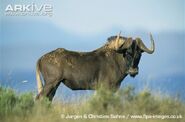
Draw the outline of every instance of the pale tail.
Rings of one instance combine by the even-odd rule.
[[[37,82],[38,94],[43,90],[43,86],[40,76],[40,58],[37,62],[36,69],[36,78]]]

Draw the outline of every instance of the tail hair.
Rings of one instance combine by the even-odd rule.
[[[37,84],[38,94],[43,90],[43,86],[42,81],[40,75],[40,58],[37,62],[36,69],[36,76]]]

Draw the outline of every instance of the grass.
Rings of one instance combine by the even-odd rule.
[[[34,93],[24,93],[19,95],[14,91],[12,89],[0,87],[0,121],[3,122],[36,122],[34,121],[43,122],[56,122],[67,121],[69,122],[74,121],[78,122],[87,121],[86,117],[90,119],[87,120],[91,122],[104,121],[111,121],[109,122],[115,121],[115,122],[119,121],[121,122],[126,121],[131,122],[136,121],[141,122],[145,121],[150,122],[157,122],[161,121],[163,122],[176,121],[181,122],[179,121],[185,122],[185,104],[177,98],[173,98],[165,96],[166,97],[162,97],[162,93],[160,96],[152,94],[149,90],[144,90],[138,93],[134,92],[134,88],[130,86],[125,88],[114,94],[108,91],[103,88],[99,88],[91,98],[79,101],[78,102],[68,103],[60,101],[55,101],[51,104],[46,98],[41,101],[34,101]],[[181,115],[183,117],[180,119],[137,119],[132,117],[139,117],[143,116],[146,117],[146,115]],[[112,119],[117,116],[123,119]],[[111,117],[111,119],[104,119],[107,117]],[[70,119],[66,119],[68,114]],[[128,117],[127,119],[122,117]]]

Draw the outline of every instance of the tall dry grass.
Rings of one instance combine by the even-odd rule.
[[[179,122],[185,122],[185,104],[177,98],[167,97],[163,97],[163,95],[158,96],[153,94],[147,90],[143,90],[142,92],[136,93],[133,87],[130,86],[120,90],[116,93],[114,93],[107,91],[103,88],[101,88],[94,93],[89,99],[85,99],[68,103],[61,101],[55,101],[51,104],[46,98],[40,101],[34,101],[34,93],[25,93],[20,95],[16,94],[16,92],[11,89],[0,87],[0,122],[61,122],[65,121],[69,122],[74,121],[78,122],[87,121],[93,122],[102,121],[106,121],[115,122],[119,121],[122,122],[126,121],[131,122],[141,122],[145,121],[150,122],[157,122],[161,121],[166,122],[172,121]],[[147,115],[181,115],[179,119],[164,119],[160,119],[132,118],[134,115],[142,116]],[[125,116],[129,118],[112,119],[112,118],[106,119],[107,115],[108,117]],[[68,119],[66,118],[68,115]]]

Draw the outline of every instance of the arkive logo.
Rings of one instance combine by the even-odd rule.
[[[52,16],[53,12],[53,6],[50,4],[38,4],[33,3],[29,4],[8,4],[5,8],[5,15],[8,16]]]

